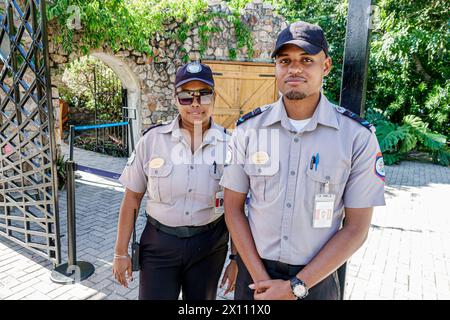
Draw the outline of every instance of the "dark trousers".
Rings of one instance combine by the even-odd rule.
[[[340,287],[336,271],[329,276],[309,290],[309,295],[303,300],[339,300],[340,296]],[[238,255],[237,261],[238,265],[238,272],[234,300],[254,300],[254,290],[252,290],[247,286],[253,282],[253,281],[247,269]],[[269,275],[273,279],[277,279],[288,280],[297,274],[304,266],[295,266],[273,261],[262,259],[263,262]]]
[[[219,223],[211,230],[189,238],[180,238],[160,231],[151,224],[147,223],[140,240],[140,267],[139,300],[177,300],[181,289],[185,300],[215,300],[218,283],[224,264],[228,248],[228,231],[224,220]]]

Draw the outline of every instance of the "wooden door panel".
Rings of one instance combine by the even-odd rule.
[[[216,98],[213,117],[214,121],[227,128],[232,129],[240,116],[250,111],[259,106],[271,103],[277,99],[278,94],[274,74],[275,70],[274,65],[242,62],[234,62],[204,61],[213,71],[216,87]]]

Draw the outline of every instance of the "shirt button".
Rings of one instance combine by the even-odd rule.
[[[189,189],[188,192],[192,192],[192,189]]]
[[[283,236],[283,240],[288,240],[288,237],[287,236]]]
[[[189,212],[185,212],[186,215],[189,215]]]
[[[194,169],[194,165],[193,167],[191,164],[190,169]]]
[[[291,208],[292,205],[289,203],[286,204],[287,208]]]
[[[259,168],[258,171],[258,173],[261,173],[262,171],[263,170]]]
[[[290,173],[291,175],[295,175],[295,171],[291,171]]]
[[[294,142],[297,142],[295,143],[299,142],[299,138],[295,137],[297,138],[294,138]]]

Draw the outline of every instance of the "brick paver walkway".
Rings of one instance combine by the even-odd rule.
[[[376,208],[368,240],[352,258],[348,265],[346,299],[450,299],[450,216],[447,211],[450,204],[450,169],[441,166],[412,162],[404,162],[400,165],[387,167],[386,207]],[[95,265],[96,273],[88,279],[76,285],[59,285],[51,282],[49,276],[52,269],[51,263],[0,236],[0,299],[136,299],[138,292],[138,280],[133,281],[128,289],[121,288],[111,277],[111,268],[119,206],[123,195],[123,188],[117,182],[81,172],[81,179],[77,180],[76,189],[77,229],[77,248],[78,260],[89,261]],[[119,173],[126,163],[126,159],[108,157],[76,149],[75,160],[84,165]],[[66,195],[64,191],[60,196],[60,202],[63,262],[67,260],[66,225]],[[141,209],[137,227],[140,232],[145,224],[145,218]],[[220,289],[218,299],[232,299],[232,295],[224,296]]]

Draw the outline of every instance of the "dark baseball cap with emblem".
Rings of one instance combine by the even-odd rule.
[[[208,66],[199,62],[191,62],[184,65],[179,68],[176,74],[175,84],[175,88],[179,87],[187,82],[197,80],[209,85],[209,86],[214,87],[214,83],[213,74],[211,68]]]
[[[305,50],[309,54],[314,55],[318,53],[323,50],[328,57],[328,44],[323,31],[320,26],[312,24],[302,21],[297,22],[293,23],[283,30],[282,30],[278,36],[274,50],[271,57],[274,58],[282,47],[287,44],[293,44]]]

